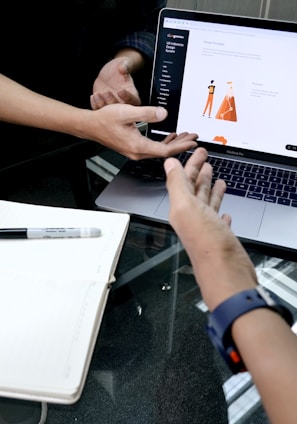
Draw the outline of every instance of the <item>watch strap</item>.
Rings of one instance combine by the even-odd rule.
[[[214,345],[219,351],[229,366],[233,373],[236,373],[247,370],[242,360],[235,344],[232,338],[231,330],[233,322],[242,315],[258,308],[269,308],[282,316],[290,326],[293,324],[293,318],[291,312],[279,302],[278,298],[272,293],[270,293],[263,287],[259,285],[254,289],[248,290],[240,292],[229,298],[220,304],[209,316],[208,320],[207,331]]]

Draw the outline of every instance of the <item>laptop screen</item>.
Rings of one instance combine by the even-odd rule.
[[[203,145],[210,150],[235,154],[239,156],[271,159],[296,165],[297,151],[296,108],[297,96],[296,72],[297,66],[297,24],[256,19],[163,8],[160,17],[151,90],[151,104],[164,106],[170,114],[164,122],[148,125],[148,136],[156,140],[162,139],[169,133],[186,131],[199,133],[199,145]]]

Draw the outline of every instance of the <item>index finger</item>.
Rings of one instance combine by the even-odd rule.
[[[118,94],[119,98],[126,104],[128,104],[136,106],[140,106],[141,104],[141,100],[139,96],[134,95],[127,90],[125,89],[123,89],[118,92]]]
[[[200,172],[203,165],[206,161],[208,156],[206,149],[199,147],[193,152],[193,153],[188,160],[185,165],[185,172],[190,181],[195,185]]]

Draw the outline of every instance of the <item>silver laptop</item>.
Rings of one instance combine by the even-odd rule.
[[[151,90],[151,104],[165,106],[169,113],[168,118],[161,123],[149,124],[147,128],[147,136],[158,142],[171,132],[189,131],[199,133],[198,144],[207,148],[216,178],[225,178],[228,188],[219,213],[227,212],[232,215],[232,230],[243,241],[294,251],[297,247],[297,88],[296,80],[297,58],[297,24],[292,23],[165,8],[160,13]],[[129,161],[96,200],[97,208],[105,210],[127,212],[135,216],[168,224],[169,203],[162,171],[162,159],[135,162]]]

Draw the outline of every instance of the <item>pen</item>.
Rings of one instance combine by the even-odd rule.
[[[102,234],[100,228],[86,227],[82,227],[80,228],[0,228],[0,239],[39,239],[62,238],[77,238],[94,237],[98,237]]]

